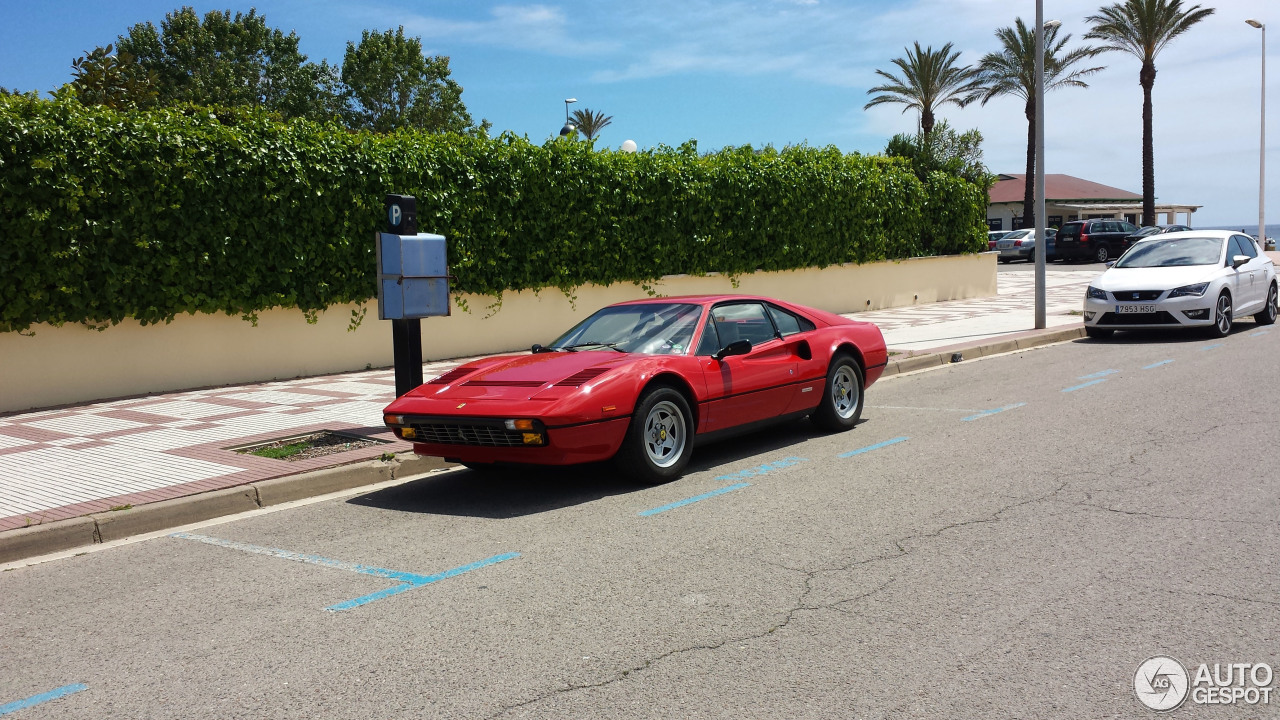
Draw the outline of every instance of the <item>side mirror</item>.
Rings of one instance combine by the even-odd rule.
[[[713,358],[717,360],[723,360],[725,357],[750,353],[753,347],[751,341],[743,339],[733,342],[728,345],[713,355]]]
[[[548,350],[540,344],[534,343],[531,348],[531,354],[537,354]]]
[[[1238,268],[1250,261],[1250,257],[1243,255],[1234,255],[1231,262],[1233,268]]]
[[[1105,267],[1109,268],[1113,267],[1116,263],[1116,261],[1115,260],[1111,260],[1105,263]]]

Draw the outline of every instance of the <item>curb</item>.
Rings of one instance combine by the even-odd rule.
[[[0,533],[0,564],[116,540],[340,491],[418,475],[452,465],[440,459],[406,454],[390,462],[376,460],[331,467],[143,505],[126,510],[88,515]]]
[[[952,363],[951,357],[955,353],[961,353],[964,359],[974,359],[1003,353],[1012,352],[1085,337],[1085,331],[1083,325],[1059,329],[1034,331],[1012,338],[982,341],[968,345],[959,345],[928,354],[910,356],[888,363],[881,377],[885,377],[944,366]]]

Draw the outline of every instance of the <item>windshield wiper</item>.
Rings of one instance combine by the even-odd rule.
[[[612,342],[585,342],[571,345],[558,347],[557,349],[575,352],[580,348],[593,347],[598,347],[611,349],[619,352],[626,353],[627,351],[616,346],[620,343]]]

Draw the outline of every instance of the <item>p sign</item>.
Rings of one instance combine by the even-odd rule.
[[[389,233],[409,236],[418,234],[416,206],[416,197],[405,195],[387,194],[384,200]]]

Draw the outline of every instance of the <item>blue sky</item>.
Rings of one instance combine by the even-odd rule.
[[[448,55],[472,116],[540,142],[558,131],[564,120],[564,98],[614,117],[596,143],[614,147],[631,138],[643,148],[695,139],[703,151],[730,145],[833,144],[845,151],[879,152],[894,133],[914,130],[915,116],[888,105],[864,112],[876,68],[892,69],[889,61],[914,41],[937,47],[951,41],[967,64],[996,49],[993,31],[1020,16],[1033,22],[1036,4],[1030,0],[749,0],[715,2],[703,0],[489,2],[482,0],[263,0],[193,4],[197,11],[257,8],[274,27],[297,32],[307,56],[340,63],[347,40],[358,40],[361,30],[403,27],[422,38],[428,53]],[[1161,52],[1155,89],[1156,191],[1160,200],[1204,205],[1192,218],[1195,225],[1257,224],[1260,33],[1243,22],[1251,17],[1280,26],[1280,6],[1272,0],[1225,0],[1200,3],[1218,12]],[[1141,92],[1136,58],[1112,53],[1097,59],[1108,68],[1090,79],[1090,89],[1064,89],[1046,96],[1046,169],[1141,192]],[[159,22],[182,2],[146,0],[0,0],[0,86],[48,91],[69,80],[71,60],[94,47],[111,42],[135,22]],[[982,107],[944,108],[938,114],[959,129],[978,128],[983,134],[986,163],[994,172],[1023,172],[1027,128],[1020,101],[1002,97]],[[1059,19],[1077,44],[1087,29],[1083,20],[1103,3],[1097,1],[1045,0],[1045,19]],[[1280,223],[1280,203],[1268,203],[1267,218]],[[1267,166],[1280,169],[1280,152],[1270,151]],[[1272,80],[1268,103],[1273,119],[1277,84]],[[1280,77],[1280,63],[1273,63],[1269,78]],[[1280,148],[1280,127],[1269,144]]]

